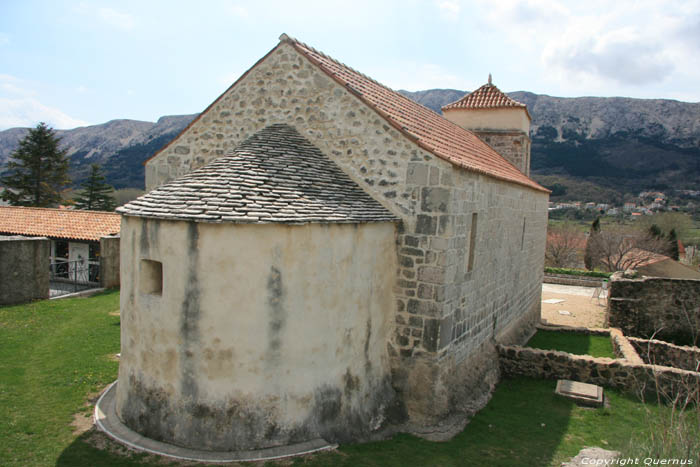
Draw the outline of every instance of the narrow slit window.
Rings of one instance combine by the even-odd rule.
[[[142,259],[140,265],[140,290],[142,293],[156,295],[162,295],[163,281],[162,263],[157,261]]]
[[[524,248],[524,243],[526,227],[526,220],[527,219],[523,218],[523,224],[521,242],[521,250],[525,249]]]
[[[473,213],[472,215],[470,236],[469,245],[468,257],[467,268],[467,272],[471,272],[473,268],[474,263],[475,251],[475,246],[477,231],[477,213]]]

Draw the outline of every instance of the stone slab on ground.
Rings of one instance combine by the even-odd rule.
[[[161,442],[147,438],[131,430],[120,421],[116,413],[116,380],[103,393],[96,404],[94,414],[95,425],[112,439],[133,449],[182,460],[213,463],[223,463],[247,461],[260,461],[277,459],[337,448],[337,445],[329,443],[321,438],[292,445],[275,447],[253,451],[223,452],[209,451],[190,449]]]
[[[577,455],[568,462],[562,463],[562,467],[580,467],[586,465],[612,465],[612,461],[620,456],[620,452],[616,451],[607,450],[597,447],[585,447]]]
[[[602,407],[604,402],[603,395],[603,389],[601,386],[569,380],[558,380],[555,392],[558,395],[565,397],[582,405],[597,407]]]

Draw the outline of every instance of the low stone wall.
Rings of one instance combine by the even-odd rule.
[[[645,364],[636,353],[632,344],[617,330],[612,330],[611,335],[616,353],[626,357],[616,359],[576,355],[560,351],[536,349],[527,347],[498,345],[499,358],[502,375],[507,377],[520,376],[558,380],[565,379],[611,387],[638,395],[643,394],[647,397],[656,397],[660,395],[678,394],[684,397],[700,388],[700,372],[665,366]],[[605,330],[588,330],[596,334]],[[559,331],[567,331],[567,328],[558,328]],[[569,329],[572,333],[577,330]]]
[[[599,278],[586,276],[580,276],[561,274],[555,274],[545,273],[543,281],[545,283],[576,286],[591,287],[600,287],[603,281],[603,278]]]
[[[45,299],[49,297],[49,261],[50,241],[44,237],[0,236],[0,305],[4,305],[24,303],[37,299]]]
[[[627,339],[644,362],[652,364],[676,367],[691,371],[700,371],[700,347],[680,346],[657,340],[649,340],[631,337]]]
[[[120,287],[120,237],[116,235],[114,236],[105,236],[100,239],[100,286],[104,288]]]
[[[627,279],[622,277],[622,273],[616,273],[610,283],[608,299],[607,318],[608,324],[612,327],[620,328],[626,336],[649,338],[653,336],[666,340],[691,342],[700,332],[700,280],[657,278]]]

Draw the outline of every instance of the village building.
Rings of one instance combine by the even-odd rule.
[[[114,287],[119,285],[119,235],[121,223],[121,215],[111,212],[107,212],[65,209],[8,206],[0,206],[0,235],[21,235],[29,237],[45,237],[50,240],[49,255],[51,269],[46,271],[47,276],[51,271],[52,280],[75,279],[82,283],[105,287]]]
[[[389,423],[417,433],[462,427],[467,417],[485,404],[499,377],[496,343],[525,343],[539,321],[549,192],[529,178],[529,113],[490,83],[478,91],[485,99],[465,99],[445,110],[445,118],[303,43],[282,35],[279,44],[247,71],[180,134],[146,163],[146,194],[118,209],[122,217],[121,357],[115,411],[126,426],[148,437],[190,448],[227,451],[259,449],[321,438],[334,442],[366,439]]]

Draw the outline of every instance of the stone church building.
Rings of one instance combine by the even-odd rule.
[[[147,437],[191,448],[213,450],[251,450],[296,443],[316,438],[342,442],[365,439],[390,424],[416,433],[457,425],[485,404],[499,376],[495,343],[524,343],[539,320],[547,214],[548,191],[528,177],[530,160],[529,115],[525,106],[512,100],[490,83],[443,109],[443,117],[303,43],[282,35],[279,44],[247,71],[176,138],[145,163],[147,194],[119,209],[122,217],[121,359],[116,396],[116,412],[124,424]]]

